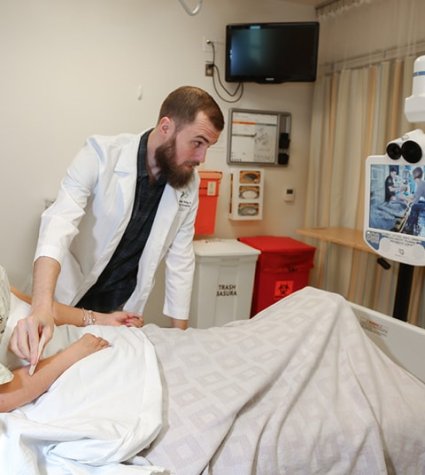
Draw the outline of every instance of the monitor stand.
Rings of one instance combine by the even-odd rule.
[[[408,312],[409,308],[409,303],[412,285],[413,277],[414,266],[410,265],[411,264],[400,263],[399,268],[397,280],[397,284],[395,298],[393,310],[393,317],[403,321],[407,321]]]

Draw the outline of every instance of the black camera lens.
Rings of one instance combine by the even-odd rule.
[[[394,160],[398,160],[401,157],[402,153],[400,146],[396,143],[394,142],[387,144],[386,152],[389,157]]]
[[[401,151],[401,153],[403,157],[407,162],[412,163],[417,163],[422,157],[422,150],[420,146],[415,142],[411,140],[408,140],[402,144]]]

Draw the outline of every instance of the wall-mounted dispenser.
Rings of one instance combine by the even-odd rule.
[[[233,220],[261,220],[263,216],[264,186],[264,170],[258,169],[245,168],[243,169],[234,169],[231,174],[231,192],[229,218]]]

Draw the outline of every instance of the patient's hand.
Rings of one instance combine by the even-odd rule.
[[[76,362],[94,353],[110,346],[108,341],[102,338],[89,333],[85,334],[78,340],[73,343],[63,351],[64,357],[66,354],[66,358],[70,366]]]
[[[144,323],[143,316],[140,315],[133,312],[121,311],[117,311],[110,313],[102,313],[94,312],[96,319],[96,324],[103,325],[107,325],[116,326],[125,325],[129,327],[142,327]]]

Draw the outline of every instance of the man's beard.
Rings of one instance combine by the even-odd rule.
[[[181,188],[187,185],[192,180],[194,173],[193,168],[188,168],[184,165],[190,164],[196,167],[197,163],[193,162],[185,162],[181,165],[176,164],[176,141],[175,137],[171,137],[168,141],[157,147],[155,154],[155,160],[160,169],[161,176],[166,180],[168,184],[174,188]]]

